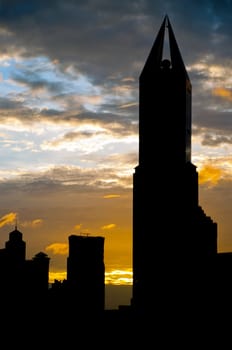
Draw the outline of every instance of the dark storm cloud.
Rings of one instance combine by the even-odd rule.
[[[155,1],[125,1],[121,2],[109,1],[39,1],[25,1],[21,2],[15,1],[2,1],[1,22],[2,26],[14,34],[16,45],[24,47],[27,55],[48,55],[52,60],[56,59],[64,66],[71,64],[95,78],[105,77],[112,74],[126,74],[137,76],[154,39],[155,34],[160,25],[165,13],[168,13],[175,29],[185,55],[189,59],[201,51],[208,51],[215,34],[223,35],[226,23],[215,29],[216,24],[220,22],[218,10],[213,2],[207,1],[188,1],[188,6],[183,6],[182,0],[169,2]]]
[[[139,34],[139,30],[136,16],[141,16],[140,6],[137,6],[138,2],[122,3],[116,6],[114,1],[110,1],[110,7],[107,2],[95,1],[78,2],[69,0],[67,1],[58,1],[46,2],[34,1],[32,6],[25,1],[19,6],[18,2],[10,2],[3,1],[2,5],[2,14],[1,21],[2,27],[6,28],[14,35],[15,43],[19,48],[24,47],[26,55],[46,55],[52,59],[58,59],[62,65],[66,66],[71,64],[95,77],[100,74],[111,74],[116,71],[120,72],[118,68],[125,66],[122,59],[117,59],[120,50],[120,55],[125,60],[129,53],[132,60],[133,54],[133,47],[137,39],[132,42],[132,33],[134,38],[138,38]],[[112,70],[112,64],[116,67]],[[99,71],[96,76],[96,69]]]
[[[0,2],[0,27],[5,29],[0,36],[0,50],[5,53],[15,47],[27,57],[39,55],[49,57],[52,61],[56,60],[60,70],[65,72],[68,66],[75,67],[77,71],[87,75],[92,81],[108,88],[119,85],[123,77],[134,77],[133,87],[135,92],[138,87],[137,83],[140,72],[165,14],[169,15],[184,61],[187,66],[204,59],[207,55],[211,55],[211,62],[227,65],[232,53],[231,39],[232,35],[232,1],[197,0],[187,1],[185,6],[182,0],[162,1],[140,0],[110,1],[104,0],[76,1],[72,0],[32,1],[9,1],[5,0]],[[200,127],[202,125],[223,129],[223,121],[226,117],[214,119],[214,113],[209,115],[202,106],[206,101],[205,94],[197,94],[197,89],[207,80],[208,76],[205,72],[196,74],[191,72],[193,79],[193,99],[199,98],[197,114],[194,118],[194,123]],[[14,76],[18,81],[28,85],[33,89],[42,87],[54,92],[61,93],[62,84],[56,84],[31,73],[31,75]],[[107,114],[93,114],[93,119],[110,120],[110,114],[115,120],[114,105],[110,104],[107,107]],[[128,121],[132,114],[121,119],[121,122]],[[73,118],[70,113],[66,113],[65,118]],[[134,121],[139,113],[135,108]],[[40,114],[52,114],[49,110]],[[213,100],[208,97],[209,106]],[[138,97],[134,91],[134,99]]]

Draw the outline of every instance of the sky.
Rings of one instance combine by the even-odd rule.
[[[120,292],[112,294],[120,303],[129,303],[132,278],[132,180],[134,169],[138,163],[138,81],[141,72],[164,17],[168,15],[192,84],[192,161],[199,172],[199,201],[203,209],[218,225],[218,252],[232,251],[232,135],[232,0],[195,0],[191,1],[175,0],[126,0],[122,1],[106,0],[0,0],[0,173],[0,247],[3,247],[15,225],[22,233],[26,245],[27,260],[42,250],[50,257],[50,281],[65,279],[68,250],[68,237],[72,234],[85,234],[105,237],[104,252],[106,285],[128,286],[124,299]],[[151,219],[151,233],[158,234],[155,224]],[[155,127],[151,120],[151,127]]]

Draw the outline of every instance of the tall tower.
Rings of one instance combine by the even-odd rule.
[[[196,168],[191,161],[191,102],[192,90],[191,83],[184,64],[168,17],[165,16],[140,76],[139,81],[139,163],[135,170],[133,177],[133,289],[132,302],[135,309],[143,311],[152,310],[160,303],[175,303],[175,299],[180,297],[188,285],[197,289],[197,285],[206,262],[217,254],[217,225],[207,216],[199,205],[198,192],[198,174]],[[166,34],[170,53],[170,57],[163,57],[163,51]]]

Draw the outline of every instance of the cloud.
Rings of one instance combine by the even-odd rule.
[[[212,185],[216,185],[218,183],[222,176],[222,172],[223,173],[221,169],[210,165],[204,165],[199,172],[199,184],[201,184],[208,183]]]
[[[232,91],[230,89],[222,88],[215,88],[215,90],[214,88],[212,92],[213,94],[213,95],[222,97],[223,98],[227,100],[232,101]]]
[[[128,285],[132,285],[133,275],[132,269],[126,269],[122,270],[116,269],[118,270],[110,270],[105,273],[105,280],[106,284],[121,285],[119,284]]]
[[[204,134],[203,133],[202,145],[205,146],[203,145],[209,146],[216,147],[220,145],[228,144],[232,144],[232,137],[229,135],[218,135],[214,133],[215,134],[211,134],[208,132]]]
[[[35,228],[39,227],[43,224],[44,220],[42,219],[35,219],[31,221],[24,221],[20,222],[20,226],[24,227],[25,229],[26,227]]]
[[[108,199],[116,198],[120,198],[120,195],[116,194],[111,194],[107,195],[104,195],[103,198]]]
[[[110,230],[115,228],[116,226],[116,224],[109,224],[102,226],[101,229],[104,230]]]
[[[17,213],[11,212],[5,215],[0,218],[0,228],[6,225],[7,225],[14,223],[15,225],[17,217]]]
[[[68,253],[68,244],[66,243],[55,243],[51,244],[45,248],[46,251],[51,252],[53,253],[51,254],[58,255],[67,255]]]
[[[101,192],[102,189],[113,191],[121,191],[132,187],[132,171],[125,163],[125,169],[106,167],[101,168],[101,164],[93,168],[82,168],[78,166],[48,166],[47,169],[35,170],[28,171],[21,169],[17,169],[6,172],[0,172],[0,192],[13,195],[20,192],[25,194],[36,195],[40,198],[44,196],[46,197],[50,195],[52,200],[52,194],[61,193],[65,194],[68,191],[83,193],[87,191],[94,192]]]
[[[82,225],[83,224],[78,224],[74,226],[74,229],[77,230],[81,229]]]

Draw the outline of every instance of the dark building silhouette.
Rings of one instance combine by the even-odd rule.
[[[184,64],[168,17],[166,15],[139,78],[139,163],[135,170],[133,177],[133,289],[132,304],[135,310],[142,312],[152,312],[159,307],[168,310],[175,305],[180,305],[188,301],[188,305],[205,297],[207,289],[211,283],[211,277],[215,271],[215,264],[217,253],[217,225],[203,210],[199,204],[198,191],[198,174],[195,166],[191,161],[191,98],[192,90],[191,83]],[[170,57],[163,57],[163,49],[167,33],[170,51]]]
[[[22,304],[28,303],[31,298],[36,298],[38,302],[47,297],[49,276],[49,264],[50,258],[45,253],[41,252],[37,254],[30,260],[26,260],[26,244],[23,240],[23,236],[16,226],[14,230],[9,233],[9,240],[5,244],[5,248],[0,249],[0,273],[1,277],[0,286],[0,295],[8,301],[15,307],[14,303],[18,303],[19,299]]]
[[[104,237],[84,235],[71,235],[68,237],[69,241],[69,255],[67,259],[67,285],[70,296],[74,296],[73,304],[80,311],[103,312],[105,305],[105,276],[104,253]]]
[[[5,248],[0,249],[0,296],[9,306],[6,310],[5,316],[10,312],[27,314],[28,318],[36,314],[40,317],[45,313],[47,308],[58,318],[61,314],[67,318],[69,314],[76,315],[79,322],[78,314],[87,314],[98,315],[103,313],[105,306],[105,276],[104,253],[104,237],[83,235],[78,236],[74,235],[69,235],[69,255],[67,259],[67,280],[61,281],[55,281],[49,289],[49,265],[50,259],[45,253],[41,252],[37,253],[31,260],[26,260],[26,244],[23,238],[23,234],[16,227],[9,235],[9,239],[5,244]]]

